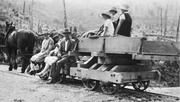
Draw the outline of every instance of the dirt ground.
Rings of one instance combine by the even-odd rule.
[[[150,102],[180,102],[180,89],[179,87],[173,88],[157,88],[149,87],[146,92],[139,92],[135,91],[130,87],[132,86],[128,86],[128,89],[124,89],[120,90],[117,94],[113,95],[106,95],[99,89],[96,91],[89,91],[85,89],[82,85],[80,81],[73,80],[69,80],[67,81],[63,84],[55,84],[51,85],[45,83],[47,82],[45,81],[40,80],[37,76],[31,76],[27,74],[24,74],[20,73],[20,68],[17,69],[19,70],[14,70],[11,72],[7,71],[8,67],[8,66],[4,65],[0,65],[0,102],[135,102],[143,102],[141,101]]]

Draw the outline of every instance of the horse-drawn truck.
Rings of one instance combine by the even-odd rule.
[[[121,88],[125,87],[127,84],[131,83],[135,90],[140,90],[140,91],[144,90],[149,87],[150,80],[160,80],[160,74],[157,70],[153,70],[148,66],[144,65],[140,62],[143,60],[169,60],[173,61],[174,60],[179,61],[180,59],[180,50],[179,43],[175,42],[150,41],[142,40],[140,38],[120,37],[99,37],[97,38],[79,38],[78,48],[78,55],[87,56],[91,56],[86,62],[80,63],[75,67],[71,67],[70,70],[70,76],[78,77],[82,79],[83,85],[89,90],[95,90],[97,89],[99,85],[104,93],[108,94],[112,94],[116,92]],[[61,74],[61,78],[63,81],[64,75],[68,73],[62,71]]]

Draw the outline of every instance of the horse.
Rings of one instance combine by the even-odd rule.
[[[4,38],[5,36],[6,35],[0,32],[0,45],[5,45],[5,39]]]
[[[18,53],[22,58],[22,66],[21,73],[24,73],[26,69],[26,68],[30,62],[30,59],[33,54],[33,50],[35,43],[36,36],[32,31],[28,30],[24,30],[22,29],[16,30],[15,25],[14,27],[11,21],[11,23],[7,22],[6,21],[6,25],[5,29],[6,33],[5,40],[5,45],[7,49],[8,60],[9,64],[9,71],[12,71],[13,67],[14,69],[18,69],[17,68],[16,58]]]

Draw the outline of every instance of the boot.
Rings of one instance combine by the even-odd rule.
[[[46,83],[49,84],[54,84],[58,81],[56,79],[52,77],[52,79],[48,82]]]

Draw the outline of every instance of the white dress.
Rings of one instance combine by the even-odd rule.
[[[41,52],[39,52],[39,53],[32,56],[31,61],[42,62],[44,59],[49,53],[49,48],[48,50],[49,46],[53,46],[54,44],[54,40],[53,42],[52,38],[49,37],[48,39],[44,39],[42,43]]]
[[[114,27],[112,22],[111,19],[107,19],[104,24],[104,29],[103,30],[105,31],[105,27],[107,27],[108,28],[106,34],[108,36],[113,36],[114,34]],[[102,33],[103,34],[104,34],[104,32]],[[101,35],[103,36],[105,35]]]
[[[51,65],[57,61],[58,59],[57,55],[59,50],[59,47],[56,47],[55,49],[50,52],[50,53],[54,53],[53,54],[52,56],[47,56],[44,61],[46,63],[50,65]],[[62,40],[58,41],[57,45],[60,46],[60,43],[61,41]]]

